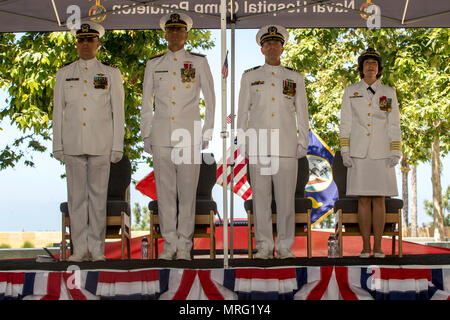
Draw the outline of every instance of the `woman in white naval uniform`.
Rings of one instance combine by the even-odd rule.
[[[192,18],[182,13],[164,15],[160,20],[160,26],[164,30],[169,49],[167,53],[151,58],[146,65],[143,89],[143,98],[141,116],[141,131],[144,141],[144,148],[147,153],[152,154],[155,172],[155,181],[158,199],[158,208],[161,230],[164,241],[164,249],[159,259],[170,260],[174,259],[189,260],[195,223],[195,199],[201,163],[201,149],[207,148],[208,144],[211,139],[214,122],[215,100],[213,79],[207,59],[202,55],[191,53],[184,50],[184,45],[188,38],[188,32],[192,25]],[[205,121],[202,130],[199,105],[200,89],[203,93],[206,102]]]
[[[381,56],[376,50],[369,48],[361,54],[358,60],[358,65],[361,81],[346,87],[343,98],[341,111],[340,138],[342,156],[344,165],[348,167],[347,180],[347,196],[358,196],[358,220],[363,242],[363,249],[360,255],[361,258],[368,258],[371,254],[370,233],[373,226],[374,242],[373,251],[375,257],[383,258],[384,254],[381,248],[381,241],[385,223],[385,197],[398,195],[395,167],[401,156],[401,137],[398,102],[395,89],[384,85],[378,80],[383,69]]]
[[[283,51],[283,46],[289,35],[284,27],[276,25],[268,25],[260,29],[256,36],[256,41],[261,47],[261,51],[265,57],[265,64],[261,67],[254,68],[246,71],[242,76],[239,97],[239,106],[237,123],[238,131],[238,142],[241,152],[248,155],[253,196],[253,208],[255,220],[255,245],[258,251],[254,257],[258,259],[272,259],[275,245],[278,258],[282,259],[295,257],[291,250],[294,241],[295,233],[295,191],[297,180],[298,159],[306,156],[309,140],[309,125],[307,101],[303,74],[282,66],[280,62],[280,57]],[[274,193],[277,210],[277,239],[274,245],[272,225],[272,180],[274,187]],[[249,143],[244,142],[245,136],[251,137]],[[252,139],[252,131],[258,137],[256,141]]]
[[[80,29],[71,31],[77,38],[76,48],[80,59],[62,68],[57,72],[54,91],[53,130],[53,153],[55,158],[65,163],[67,179],[71,236],[75,252],[68,261],[77,262],[89,259],[89,252],[93,261],[105,261],[104,249],[106,226],[106,207],[110,165],[121,160],[123,149],[124,127],[124,92],[120,70],[106,65],[96,59],[96,54],[100,45],[99,38],[104,34],[104,28],[99,24],[88,21],[82,24]]]

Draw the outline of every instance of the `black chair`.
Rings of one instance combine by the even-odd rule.
[[[212,198],[212,189],[216,183],[217,167],[213,153],[202,153],[202,163],[200,166],[200,170],[199,179],[196,196],[195,217],[195,226],[193,238],[210,238],[210,259],[215,259],[216,255],[215,240],[215,228],[214,217],[217,211],[217,204]],[[163,238],[160,230],[158,212],[158,204],[157,200],[149,202],[150,220],[150,244],[149,253],[150,259],[157,258],[158,256],[158,239]]]
[[[309,164],[307,158],[305,157],[298,159],[298,164],[297,183],[295,195],[295,236],[307,236],[307,255],[310,259],[312,255],[311,244],[311,221],[312,201],[305,197],[305,186],[309,180]],[[244,206],[247,213],[248,223],[248,256],[251,260],[253,257],[253,242],[254,234],[253,227],[254,223],[253,210],[253,200],[245,200]],[[276,226],[276,205],[274,193],[274,187],[272,182],[272,217],[273,233],[275,237],[277,233]],[[251,185],[250,171],[247,163],[247,179],[250,185]]]
[[[121,239],[121,259],[125,259],[125,240],[127,245],[127,256],[130,260],[131,252],[130,244],[131,238],[131,219],[130,215],[131,211],[129,202],[127,198],[127,190],[131,181],[131,163],[127,155],[124,155],[120,161],[116,163],[111,163],[109,180],[108,185],[106,231],[106,239]],[[65,261],[67,257],[66,250],[67,252],[66,240],[71,241],[70,232],[70,220],[68,207],[68,203],[64,202],[59,206],[62,213],[62,255],[61,260]],[[73,247],[71,242],[71,251]]]
[[[361,236],[358,221],[358,201],[357,197],[346,197],[347,175],[347,169],[344,165],[340,151],[337,151],[333,161],[333,178],[337,186],[339,195],[337,200],[334,205],[334,210],[336,217],[335,229],[339,239],[340,257],[343,257],[343,236]],[[397,235],[399,240],[398,247],[398,251],[399,257],[402,257],[402,232],[401,213],[403,206],[403,200],[394,198],[386,197],[385,200],[386,211],[385,226],[383,236],[392,236],[392,255],[395,255],[395,240]],[[373,229],[370,234],[373,235]]]

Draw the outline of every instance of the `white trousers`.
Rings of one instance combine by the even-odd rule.
[[[267,165],[253,164],[249,164],[252,192],[255,232],[255,245],[257,250],[264,249],[271,251],[274,249],[274,242],[272,226],[272,211],[271,207],[272,201],[272,181],[274,186],[274,193],[277,210],[277,231],[276,246],[277,250],[284,248],[291,250],[294,242],[295,232],[295,192],[297,181],[298,160],[295,158],[281,158],[278,159],[278,170],[274,170],[273,175],[261,175],[261,172],[266,173]]]
[[[85,155],[79,156],[64,155],[67,179],[68,193],[68,204],[70,220],[70,228],[71,236],[74,248],[74,254],[81,255],[87,255],[88,251],[92,254],[104,254],[104,250],[106,227],[106,207],[110,167],[110,155],[92,156]]]
[[[185,250],[190,251],[193,245],[192,240],[195,224],[195,201],[200,169],[200,163],[194,163],[194,155],[198,161],[200,158],[200,147],[196,146],[185,148],[162,147],[152,146],[156,188],[157,192],[158,208],[160,227],[161,233],[164,239],[164,251],[171,252],[175,252],[178,250]],[[175,164],[172,160],[172,155],[180,155],[183,151],[191,152],[191,161],[188,163]],[[177,197],[178,199],[178,215],[177,212]]]

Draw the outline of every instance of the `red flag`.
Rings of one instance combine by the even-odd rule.
[[[143,194],[149,197],[154,200],[157,200],[157,195],[155,182],[154,171],[153,171],[143,179],[137,183],[136,187],[135,188],[141,192]]]

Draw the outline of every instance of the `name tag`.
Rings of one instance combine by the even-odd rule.
[[[155,73],[168,73],[168,70],[158,70],[160,71],[155,71]]]
[[[65,81],[79,81],[79,78],[66,78]]]

